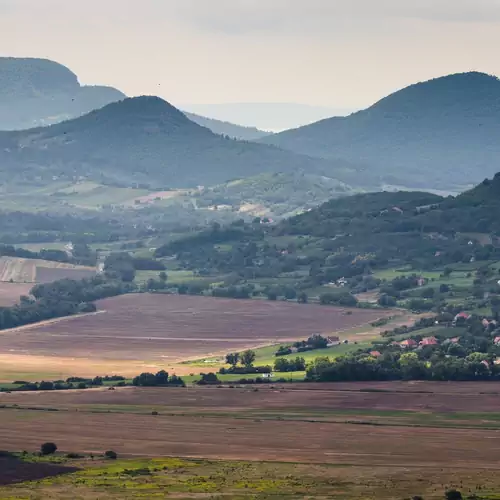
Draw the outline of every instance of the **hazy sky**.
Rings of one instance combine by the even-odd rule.
[[[46,57],[67,65],[80,76],[81,83],[113,85],[130,95],[157,94],[174,103],[249,102],[298,102],[348,108],[364,106],[407,84],[452,72],[478,70],[500,75],[500,0],[0,0],[0,55]]]

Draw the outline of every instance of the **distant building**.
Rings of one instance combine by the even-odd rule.
[[[436,337],[427,337],[429,338],[424,338],[420,343],[421,346],[434,346],[439,344],[439,343]]]
[[[330,336],[332,337],[327,337],[327,347],[329,347],[336,346],[341,344],[341,341],[339,337],[335,336]]]
[[[382,356],[382,354],[378,351],[372,351],[371,350],[370,355],[373,357],[377,358]]]
[[[411,339],[408,339],[403,341],[399,344],[402,348],[409,349],[414,348],[418,346],[418,344],[415,340]]]

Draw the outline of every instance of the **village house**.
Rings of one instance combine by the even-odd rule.
[[[439,343],[436,337],[426,337],[428,338],[424,338],[420,343],[420,346],[434,346],[439,344]]]
[[[415,340],[411,339],[408,339],[403,341],[399,344],[402,348],[409,349],[415,348],[419,345],[418,344]]]
[[[465,312],[461,312],[455,316],[453,321],[452,323],[454,327],[459,321],[466,321],[470,319],[471,317],[471,315]]]
[[[375,358],[378,358],[382,356],[382,354],[378,351],[371,351],[370,353],[370,357],[371,356]]]
[[[341,344],[341,341],[339,337],[335,336],[330,336],[332,337],[327,337],[327,347],[331,347],[336,346]]]

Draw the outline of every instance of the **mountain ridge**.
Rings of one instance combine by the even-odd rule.
[[[500,133],[500,79],[477,71],[451,75],[412,85],[383,98],[369,108],[352,114],[347,117],[333,117],[302,127],[263,138],[259,142],[273,145],[301,154],[324,158],[337,158],[357,163],[366,163],[387,182],[418,188],[461,186],[476,182],[495,173],[500,159],[500,145],[497,138]]]
[[[17,176],[17,181],[47,181],[54,178],[63,179],[89,179],[108,184],[128,185],[147,184],[160,188],[218,184],[239,177],[246,177],[266,172],[286,172],[303,171],[337,177],[334,172],[338,168],[340,177],[356,175],[355,168],[345,162],[336,163],[294,154],[272,146],[230,139],[219,135],[189,120],[180,110],[158,97],[144,96],[116,102],[77,118],[42,128],[0,133],[0,160],[8,177]]]

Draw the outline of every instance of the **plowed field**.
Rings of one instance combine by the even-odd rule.
[[[352,310],[312,305],[302,305],[280,302],[238,300],[154,294],[137,294],[118,297],[102,301],[98,304],[101,314],[72,318],[54,323],[31,327],[27,330],[0,333],[0,349],[14,354],[82,358],[108,360],[137,360],[166,364],[192,358],[201,357],[286,341],[305,338],[314,333],[331,334],[366,325],[376,319],[389,313],[382,311]]]

